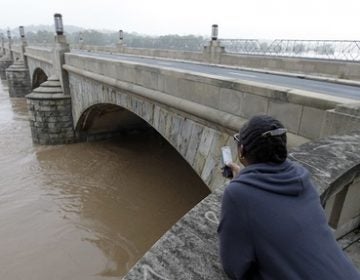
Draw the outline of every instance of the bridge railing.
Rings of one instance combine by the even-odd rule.
[[[289,40],[279,39],[271,41],[252,39],[224,39],[220,41],[228,53],[244,54],[249,55],[258,55],[277,56],[292,57],[309,58],[333,60],[356,61],[360,61],[360,41],[328,40]]]
[[[31,47],[26,47],[25,51],[25,55],[34,59],[45,62],[49,64],[52,64],[52,52],[51,48],[39,47],[33,46],[29,46]]]
[[[208,40],[200,39],[196,38],[170,37],[163,36],[165,37],[153,38],[148,38],[145,40],[139,40],[135,38],[133,39],[125,39],[124,42],[126,46],[133,48],[145,48],[158,49],[171,50],[194,51],[201,51],[208,42]]]

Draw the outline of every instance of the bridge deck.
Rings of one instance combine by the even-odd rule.
[[[223,66],[207,65],[191,62],[187,62],[161,59],[140,57],[136,56],[90,52],[73,50],[72,53],[79,53],[100,58],[103,58],[133,63],[137,63],[156,67],[176,69],[206,74],[216,75],[216,76],[241,80],[252,81],[284,87],[309,91],[340,97],[349,98],[355,100],[360,100],[360,88],[356,86],[339,84],[323,81],[318,81],[300,78],[252,71],[240,70]]]

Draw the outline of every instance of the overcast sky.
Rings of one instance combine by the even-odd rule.
[[[360,0],[245,0],[183,0],[179,1],[163,0],[25,0],[1,0],[0,7],[0,28],[13,28],[20,25],[41,24],[53,24],[53,13],[60,12],[63,16],[64,24],[80,26],[85,28],[118,30],[122,29],[128,32],[135,32],[152,35],[182,34],[210,35],[211,25],[215,23],[219,25],[219,38],[254,38],[273,39],[277,38],[306,39],[342,39],[355,40],[360,39],[360,25],[359,20]]]

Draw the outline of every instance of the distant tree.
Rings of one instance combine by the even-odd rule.
[[[304,44],[300,43],[296,44],[295,44],[292,51],[294,52],[292,53],[299,54],[305,52],[306,47],[305,46]]]
[[[49,31],[37,31],[36,33],[32,32],[27,32],[26,35],[27,40],[29,44],[35,43],[36,44],[49,44],[54,42],[54,33]]]
[[[313,50],[317,53],[323,55],[333,55],[335,53],[335,49],[333,45],[328,43],[326,44],[324,44],[320,46],[318,46]]]

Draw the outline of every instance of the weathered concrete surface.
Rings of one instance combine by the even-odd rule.
[[[323,130],[323,136],[328,135],[339,134],[351,131],[358,130],[360,122],[360,102],[354,102],[349,104],[338,104],[334,109],[326,111],[325,124]]]
[[[139,261],[123,279],[127,280],[142,279],[146,280],[159,279],[167,280],[210,279],[228,279],[222,270],[218,254],[217,228],[224,185],[212,193],[175,224]],[[360,156],[358,152],[360,148],[360,132],[345,136],[335,136],[318,141],[305,144],[291,152],[290,157],[309,169],[313,176],[313,179],[318,186],[317,190],[323,199],[335,188],[345,187],[348,182],[343,179],[347,177],[359,178]],[[348,239],[340,243],[356,264],[359,260],[357,246],[346,247],[350,244]]]
[[[329,224],[336,230],[336,236],[340,237],[352,230],[360,226],[360,205],[359,201],[360,197],[359,179],[360,175],[360,132],[355,132],[348,135],[338,136],[333,136],[313,142],[306,143],[300,147],[295,148],[288,157],[299,162],[308,168],[317,184],[318,190],[329,220]]]

